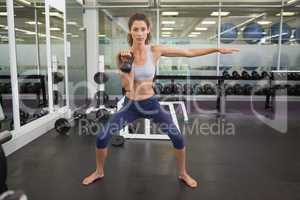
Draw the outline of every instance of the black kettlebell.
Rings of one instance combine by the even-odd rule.
[[[126,73],[130,73],[132,69],[132,64],[134,60],[134,56],[132,52],[130,52],[131,56],[128,57],[126,61],[121,64],[120,69],[122,72]],[[121,54],[119,57],[120,61],[121,59]]]

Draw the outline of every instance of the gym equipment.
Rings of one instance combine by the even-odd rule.
[[[97,72],[94,76],[94,81],[98,84],[102,84],[107,82],[108,80],[108,76],[103,72]]]
[[[248,24],[243,31],[243,37],[246,43],[251,44],[257,44],[264,35],[264,30],[261,25],[258,24],[254,22],[249,24]]]
[[[112,135],[111,142],[112,145],[116,147],[120,147],[124,145],[125,141],[125,138],[123,136],[119,135]]]
[[[7,165],[6,158],[4,152],[2,148],[2,144],[3,144],[10,140],[12,137],[11,133],[8,131],[4,131],[0,133],[0,194],[6,191],[7,189],[6,181],[7,177]]]
[[[295,33],[295,38],[298,44],[299,43],[300,45],[300,27],[299,27],[297,28],[296,28],[295,32],[294,35]]]
[[[163,94],[172,94],[172,84],[165,84],[163,87]]]
[[[241,77],[239,73],[237,72],[239,71],[233,71],[232,74],[232,78],[236,80],[240,79]]]
[[[199,95],[204,93],[203,90],[202,86],[196,83],[196,84],[193,85],[193,88],[194,94]]]
[[[120,69],[122,72],[126,73],[130,73],[132,68],[132,64],[134,60],[134,56],[132,52],[130,52],[131,56],[129,56],[127,60],[121,64]],[[119,56],[120,61],[121,60],[121,56]]]
[[[188,83],[184,84],[183,89],[183,94],[190,95],[188,94],[193,94],[194,90],[193,92],[193,86],[190,84],[186,84]]]
[[[48,114],[49,112],[49,111],[42,109],[41,110],[37,110],[33,115],[34,120],[35,119],[40,118]]]
[[[109,97],[107,93],[103,91],[97,91],[95,95],[96,103],[97,107],[101,105],[106,105],[109,101]]]
[[[233,87],[234,94],[237,95],[243,95],[244,91],[243,87],[239,84],[235,84]]]
[[[55,121],[55,129],[58,133],[62,134],[66,134],[70,129],[73,125],[72,123],[73,121],[78,119],[85,118],[86,115],[78,112],[74,112],[73,117],[70,119],[69,120],[65,118],[60,118]]]
[[[26,195],[23,191],[16,191],[10,190],[5,192],[1,195],[0,196],[0,200],[26,200],[28,199]]]
[[[156,94],[161,94],[163,91],[163,85],[160,83],[155,83],[154,90]]]
[[[62,96],[58,90],[53,90],[53,103],[54,105],[58,105],[60,100],[62,99]]]
[[[271,26],[271,33],[270,35],[272,36],[271,41],[273,43],[279,44],[277,43],[279,43],[280,27],[280,23],[276,23]],[[282,43],[284,43],[288,41],[289,41],[290,37],[292,33],[290,26],[286,23],[283,23],[282,26],[282,33],[281,37],[282,39]]]
[[[260,78],[260,76],[258,72],[256,71],[252,71],[251,74],[252,79],[255,80],[259,80]]]
[[[223,75],[224,79],[230,79],[231,78],[229,72],[227,71],[223,71]]]
[[[243,87],[243,94],[246,95],[251,95],[251,94],[253,87],[249,84],[245,84]]]
[[[271,74],[265,71],[262,71],[261,76],[262,80],[263,79],[271,78]]]
[[[64,80],[64,75],[62,73],[58,72],[53,72],[53,82],[54,84],[58,84],[60,82]]]
[[[238,34],[238,30],[234,24],[230,23],[225,23],[221,24],[221,42],[223,43],[227,43],[225,44],[231,43],[236,39]]]
[[[226,84],[225,87],[225,94],[228,95],[233,95],[234,94],[234,90],[233,86]]]
[[[247,80],[251,79],[251,77],[248,72],[244,70],[245,71],[242,71],[241,75],[242,79]]]
[[[203,85],[203,93],[208,95],[212,95],[216,94],[216,92],[212,84],[207,84],[209,83]]]
[[[183,94],[184,89],[182,85],[183,84],[177,83],[173,85],[173,90],[175,91],[172,91],[176,94]]]

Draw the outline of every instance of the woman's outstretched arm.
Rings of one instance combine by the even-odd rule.
[[[194,57],[206,55],[218,52],[224,54],[229,54],[240,51],[236,48],[199,48],[187,49],[183,49],[166,46],[161,45],[157,45],[155,46],[154,47],[154,51],[158,53],[160,56],[173,57]]]

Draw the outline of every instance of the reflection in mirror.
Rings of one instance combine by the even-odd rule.
[[[53,77],[53,99],[54,109],[62,107],[66,105],[65,92],[65,60],[64,55],[65,57],[64,50],[64,13],[57,9],[53,7],[50,7],[50,25],[51,47],[51,57]]]
[[[45,29],[45,7],[44,0],[28,0],[24,1],[14,1],[14,8],[15,30],[16,45],[17,63],[20,105],[20,122],[21,126],[41,117],[48,113],[48,104],[46,88],[47,72],[46,64]]]
[[[9,57],[8,34],[7,18],[6,1],[4,0],[0,0],[0,14],[1,12],[0,19],[0,131],[7,130],[12,130],[13,128],[13,123],[12,119],[13,119],[12,96],[11,88],[10,71]]]

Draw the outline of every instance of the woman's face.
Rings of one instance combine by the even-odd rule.
[[[130,32],[132,36],[133,40],[133,43],[138,44],[145,44],[146,38],[147,40],[147,35],[150,31],[150,30],[147,26],[147,25],[144,21],[140,20],[137,20],[133,22]]]

